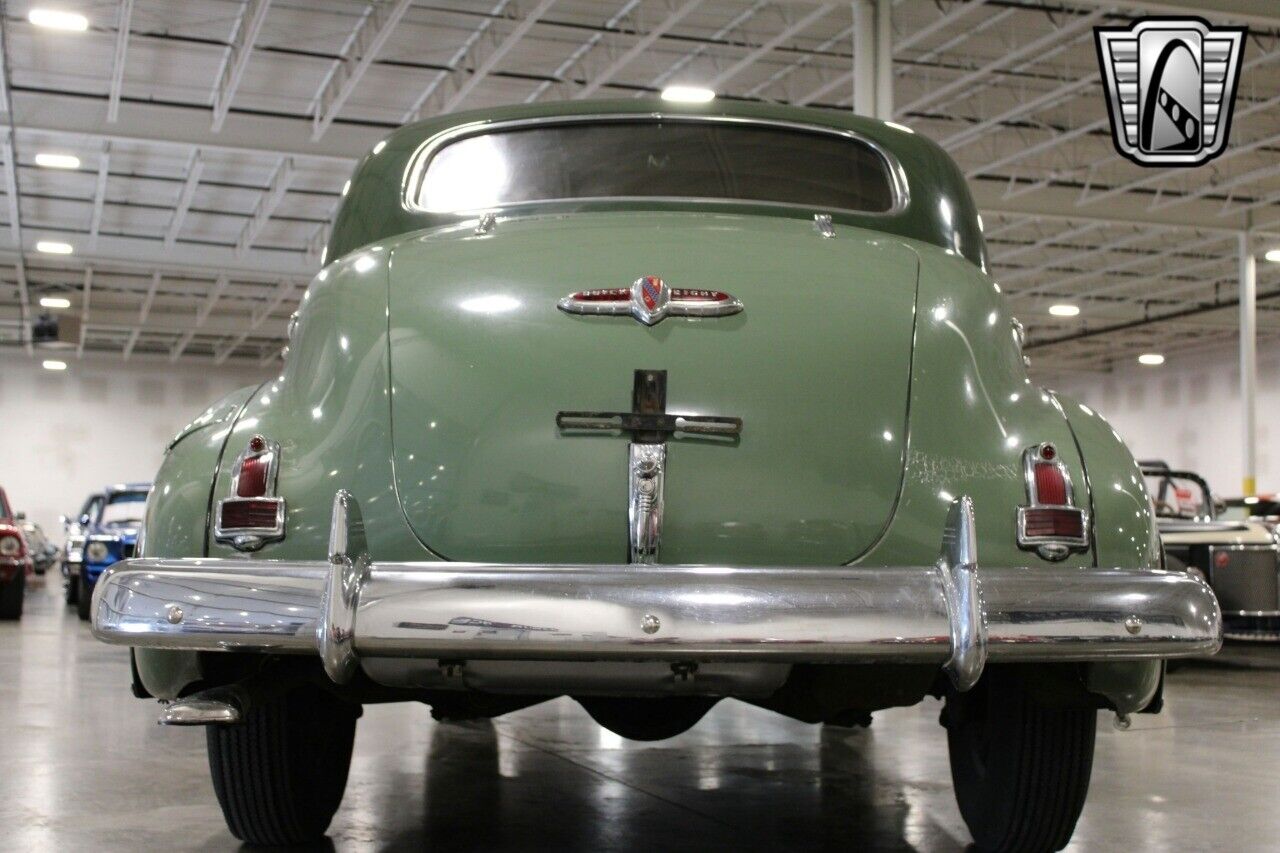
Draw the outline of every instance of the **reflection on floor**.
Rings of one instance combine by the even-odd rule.
[[[370,707],[361,722],[347,795],[331,829],[332,848],[339,850],[713,850],[964,850],[968,837],[953,800],[937,703],[877,714],[869,731],[808,726],[735,702],[722,703],[690,733],[652,745],[626,742],[595,725],[574,702],[560,699],[486,724],[436,724],[422,705]],[[22,623],[0,623],[0,816],[5,850],[229,850],[238,847],[223,825],[207,775],[202,731],[158,728],[155,703],[130,697],[125,650],[100,645],[61,600],[53,578],[48,586],[29,591]],[[1107,714],[1101,719],[1093,786],[1072,850],[1273,850],[1280,835],[1280,648],[1231,648],[1223,658],[1187,665],[1171,676],[1165,714],[1137,717],[1130,732],[1115,731]]]

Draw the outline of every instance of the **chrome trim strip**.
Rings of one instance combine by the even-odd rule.
[[[1058,567],[978,569],[969,501],[952,508],[938,565],[901,567],[786,567],[562,565],[501,565],[450,563],[368,563],[354,500],[346,496],[335,502],[334,561],[146,558],[117,563],[100,576],[92,600],[93,632],[105,642],[138,647],[198,650],[227,650],[320,655],[339,679],[353,672],[357,657],[468,660],[828,662],[833,663],[915,662],[944,666],[961,690],[979,676],[985,656],[993,661],[1074,661],[1157,658],[1212,654],[1221,644],[1221,615],[1210,587],[1185,573],[1158,570]]]
[[[633,564],[656,564],[660,544],[664,507],[664,489],[666,458],[666,446],[662,443],[633,443],[629,445],[628,482],[629,561]]]
[[[838,136],[866,145],[882,158],[889,176],[894,198],[894,204],[886,211],[871,211],[836,208],[823,208],[828,215],[832,212],[875,217],[899,215],[910,205],[910,191],[906,173],[896,156],[881,144],[855,131],[812,123],[733,116],[715,116],[666,113],[659,111],[640,111],[632,113],[594,114],[575,116],[551,116],[503,121],[481,120],[445,129],[424,141],[408,159],[402,183],[401,204],[406,212],[439,215],[481,215],[494,211],[532,205],[627,201],[644,202],[670,202],[776,206],[791,209],[812,210],[812,206],[781,202],[707,197],[622,196],[544,199],[498,204],[469,210],[429,211],[416,203],[429,162],[440,148],[463,137],[516,128],[615,121],[620,122],[643,120],[675,122],[736,124],[780,128]]]

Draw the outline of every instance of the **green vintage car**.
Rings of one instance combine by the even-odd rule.
[[[568,694],[602,725],[629,739],[664,739],[690,728],[719,700],[729,696],[812,723],[867,723],[873,711],[942,697],[957,799],[983,849],[1055,850],[1069,839],[1087,792],[1098,708],[1122,715],[1159,709],[1164,658],[1211,653],[1221,643],[1218,604],[1201,580],[1164,570],[1149,497],[1135,461],[1109,425],[1088,408],[1031,384],[1014,320],[986,265],[980,221],[957,167],[937,146],[901,126],[838,113],[739,102],[687,106],[631,101],[536,105],[440,117],[396,130],[359,162],[334,223],[327,258],[299,308],[282,374],[217,402],[177,437],[155,479],[140,558],[115,565],[96,585],[93,625],[99,639],[133,648],[137,693],[165,700],[162,723],[206,725],[214,786],[232,833],[253,843],[297,842],[323,834],[341,799],[362,703],[424,701],[441,720],[493,716]]]

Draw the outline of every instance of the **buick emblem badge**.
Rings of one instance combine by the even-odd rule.
[[[566,313],[586,315],[629,315],[646,326],[652,326],[668,316],[699,317],[723,317],[743,311],[742,302],[724,291],[670,287],[657,275],[645,275],[636,280],[629,288],[612,288],[578,291],[559,300],[558,308]]]

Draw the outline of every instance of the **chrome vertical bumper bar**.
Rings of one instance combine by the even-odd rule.
[[[904,662],[942,665],[958,689],[969,689],[979,678],[987,660],[1066,661],[1155,658],[1210,654],[1220,646],[1221,621],[1217,601],[1205,583],[1182,573],[1140,569],[1102,570],[1056,566],[978,569],[972,502],[960,497],[951,507],[937,564],[911,567],[776,567],[476,564],[439,562],[381,563],[370,557],[357,504],[349,494],[335,495],[329,561],[145,558],[115,564],[97,583],[92,608],[94,634],[108,643],[155,648],[320,655],[328,674],[339,684],[350,679],[364,657],[518,660],[867,663]]]

